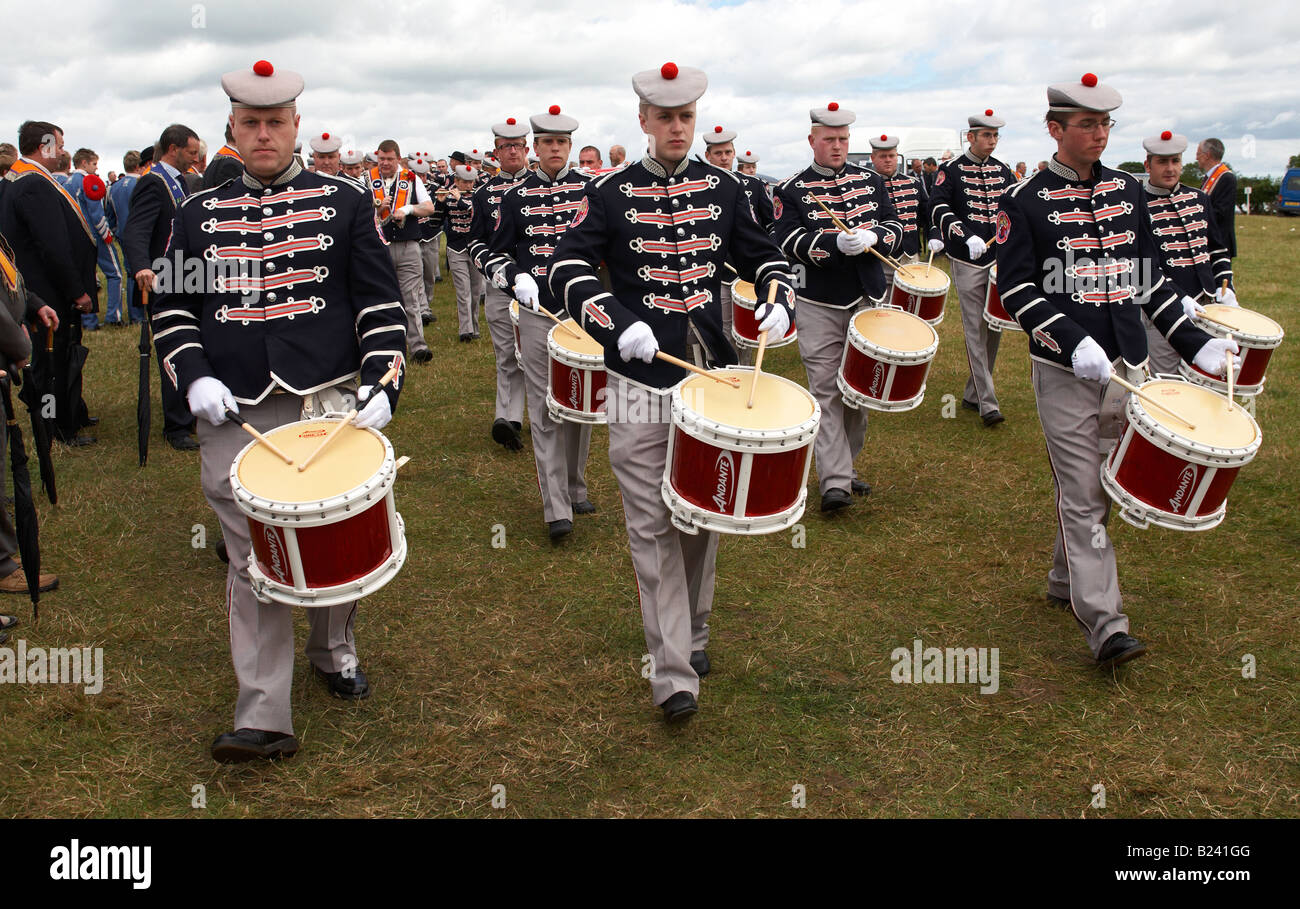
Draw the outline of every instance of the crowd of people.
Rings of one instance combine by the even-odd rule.
[[[1097,478],[1108,414],[1117,406],[1111,373],[1135,376],[1150,359],[1178,357],[1220,375],[1236,344],[1204,334],[1191,320],[1204,301],[1233,303],[1231,230],[1206,192],[1176,184],[1187,139],[1166,132],[1146,140],[1148,183],[1100,165],[1120,95],[1091,76],[1047,87],[1047,130],[1058,151],[1031,174],[993,157],[1006,122],[986,108],[970,116],[963,153],[900,164],[898,136],[870,136],[870,162],[848,161],[853,112],[835,102],[809,111],[809,165],[773,186],[756,176],[758,155],[737,152],[737,131],[696,117],[709,80],[700,69],[668,63],[632,77],[646,154],[630,160],[622,147],[573,149],[580,122],[558,105],[491,125],[492,146],[435,157],[384,139],[373,149],[347,148],[333,129],[299,136],[301,76],[261,61],[221,78],[232,107],[221,148],[211,156],[195,130],[173,123],[105,185],[93,150],[64,151],[62,129],[44,120],[23,123],[0,196],[9,308],[20,336],[2,350],[15,366],[29,356],[31,334],[51,335],[36,351],[54,365],[69,363],[84,331],[151,319],[169,444],[200,453],[204,493],[221,522],[229,555],[231,646],[239,687],[234,728],[212,743],[218,762],[283,757],[298,750],[288,706],[294,647],[290,607],[257,602],[248,579],[249,527],[231,495],[229,467],[246,440],[232,414],[263,433],[356,396],[359,426],[380,429],[392,418],[411,363],[429,362],[432,286],[443,279],[441,244],[455,292],[458,341],[480,340],[480,309],[494,348],[497,395],[484,437],[512,452],[524,449],[526,410],[546,533],[557,543],[573,534],[575,516],[596,512],[585,485],[591,427],[555,420],[546,409],[547,334],[556,319],[572,318],[601,347],[608,378],[609,457],[619,485],[649,653],[652,697],[670,723],[695,714],[707,656],[718,534],[675,527],[660,491],[668,450],[671,390],[688,374],[660,353],[707,368],[733,364],[731,277],[753,283],[759,329],[781,338],[797,323],[800,356],[821,415],[814,448],[822,513],[838,513],[872,490],[860,475],[867,412],[846,407],[836,380],[853,316],[886,300],[894,270],[876,254],[903,262],[946,255],[956,292],[970,374],[961,403],[991,429],[1004,421],[992,382],[998,337],[981,318],[992,265],[1008,310],[1029,338],[1037,404],[1057,489],[1058,536],[1046,597],[1074,613],[1099,666],[1111,667],[1143,653],[1121,608],[1113,550],[1091,537],[1110,509]],[[371,694],[352,635],[357,603],[312,610],[308,657],[331,693],[355,700]],[[1101,270],[1105,302],[1045,283],[1048,251],[1068,248],[1156,266]],[[51,428],[62,445],[94,444],[79,379],[62,384]],[[236,277],[183,286],[167,275],[168,260],[230,264]],[[96,267],[108,289],[103,321],[97,314]],[[1227,177],[1211,167],[1209,193]],[[704,154],[689,154],[698,134]]]

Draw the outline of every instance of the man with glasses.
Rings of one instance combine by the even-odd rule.
[[[485,292],[484,310],[495,353],[497,375],[494,420],[490,433],[493,440],[508,450],[517,451],[523,448],[521,436],[525,397],[524,375],[515,355],[514,327],[510,317],[510,296],[505,289],[489,282]],[[472,198],[473,222],[467,250],[477,272],[486,275],[492,234],[498,222],[498,208],[505,193],[528,177],[526,138],[529,134],[529,125],[511,117],[493,126],[495,152],[501,168],[498,174],[477,185]],[[469,161],[482,160],[482,156],[476,149],[465,155]]]
[[[1005,189],[1017,183],[1014,174],[1006,164],[991,156],[999,141],[999,130],[1006,122],[989,111],[968,118],[967,152],[939,166],[930,197],[931,237],[944,242],[951,264],[952,279],[957,291],[970,374],[962,395],[962,408],[978,411],[986,428],[1003,422],[992,378],[1001,332],[992,330],[983,317],[990,268],[994,263],[993,237],[998,198]]]
[[[1129,633],[1129,621],[1122,611],[1115,554],[1104,528],[1111,504],[1099,481],[1102,463],[1123,428],[1124,392],[1109,381],[1113,373],[1137,381],[1149,356],[1142,311],[1181,356],[1211,374],[1223,374],[1227,352],[1238,349],[1235,341],[1212,338],[1191,323],[1179,302],[1180,294],[1159,266],[1159,251],[1148,220],[1146,195],[1135,176],[1099,165],[1113,122],[1107,115],[1121,104],[1120,94],[1089,73],[1077,81],[1049,86],[1047,128],[1058,149],[1047,168],[1003,194],[996,217],[998,281],[1004,305],[1028,335],[1035,396],[1056,490],[1057,532],[1047,591],[1048,602],[1071,609],[1100,668],[1109,668],[1144,654],[1146,648]]]

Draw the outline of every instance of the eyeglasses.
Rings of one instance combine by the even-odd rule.
[[[498,146],[497,145],[498,150],[504,150],[509,149],[522,150],[527,148],[526,143],[517,142],[513,143],[504,143]]]
[[[1100,128],[1104,131],[1109,132],[1116,126],[1116,121],[1112,119],[1108,118],[1101,121],[1095,121],[1087,120],[1077,124],[1062,124],[1067,128],[1076,128],[1086,132],[1090,132]]]

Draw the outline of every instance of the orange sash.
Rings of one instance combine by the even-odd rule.
[[[1219,180],[1225,173],[1229,172],[1229,168],[1226,164],[1222,162],[1210,171],[1204,180],[1201,188],[1207,195],[1211,193]]]
[[[64,199],[75,213],[92,245],[96,242],[95,237],[78,203],[56,179],[44,168],[19,158],[10,168],[10,172],[20,176],[31,173],[38,174],[50,183]]]
[[[11,293],[16,293],[18,285],[18,274],[16,266],[9,256],[4,248],[0,246],[0,274],[2,274],[5,284]]]
[[[215,153],[214,157],[219,156],[225,156],[233,158],[243,164],[242,157],[237,150],[227,145],[223,145],[223,147]]]
[[[399,169],[394,182],[396,193],[391,205],[391,210],[395,211],[406,204],[413,191],[413,184],[414,176],[409,170]],[[388,207],[384,187],[384,179],[381,175],[377,165],[369,171],[370,183],[373,197],[376,208]]]

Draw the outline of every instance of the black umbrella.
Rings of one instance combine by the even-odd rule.
[[[32,430],[33,444],[36,450],[41,481],[51,504],[57,504],[56,478],[51,455],[51,440],[48,426],[41,414],[42,409],[40,396],[32,367],[30,363],[21,370],[21,385],[18,397],[28,408]]]
[[[150,359],[151,353],[150,318],[148,307],[148,290],[142,290],[142,306],[145,315],[141,323],[141,331],[139,345],[139,380],[137,400],[137,419],[139,466],[144,467],[147,462],[151,424]]]
[[[39,619],[40,558],[38,521],[34,503],[28,466],[28,458],[15,414],[9,377],[5,374],[0,380],[0,386],[3,390],[3,403],[9,439],[10,463],[13,482],[15,523],[20,557],[27,581],[29,594],[33,604],[33,617]]]

